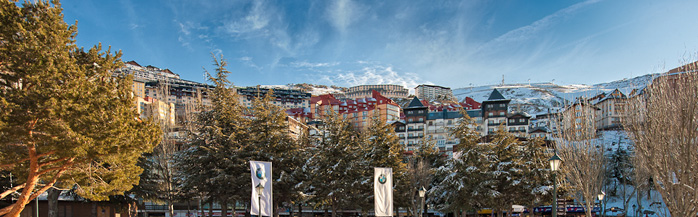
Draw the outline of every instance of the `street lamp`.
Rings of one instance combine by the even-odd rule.
[[[562,159],[558,156],[556,152],[555,152],[554,156],[552,156],[549,160],[551,168],[551,170],[553,173],[553,183],[554,181],[553,198],[552,217],[557,217],[557,187],[556,176],[556,172],[559,168],[562,161]]]
[[[420,216],[420,217],[423,216],[424,212],[424,208],[425,198],[426,189],[423,187],[420,188],[418,192],[421,199]]]
[[[261,198],[261,196],[264,190],[264,186],[260,183],[259,182],[255,189],[258,195],[258,217],[261,217],[262,215]]]

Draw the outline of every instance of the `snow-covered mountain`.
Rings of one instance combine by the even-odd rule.
[[[642,89],[657,74],[650,74],[629,79],[627,79],[592,85],[577,84],[569,85],[560,85],[552,83],[511,84],[479,86],[474,87],[460,88],[453,90],[454,95],[460,100],[470,97],[479,102],[486,101],[492,91],[495,87],[506,98],[511,100],[510,107],[519,111],[523,111],[533,115],[545,112],[549,109],[558,109],[563,107],[566,102],[571,101],[579,97],[593,97],[603,92],[607,93],[617,89],[627,95],[634,89]]]

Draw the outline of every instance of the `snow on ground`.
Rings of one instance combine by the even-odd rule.
[[[617,89],[627,95],[634,89],[642,89],[657,74],[650,74],[629,79],[625,79],[611,82],[592,85],[580,84],[562,85],[550,83],[513,84],[493,85],[477,86],[453,89],[454,95],[461,101],[468,97],[480,102],[487,100],[493,89],[497,88],[504,97],[512,100],[509,107],[516,107],[516,105],[520,105],[518,109],[531,114],[535,114],[543,112],[549,108],[558,109],[564,106],[564,104],[574,100],[579,97],[585,97],[589,98],[597,95],[601,93],[608,93]]]
[[[343,93],[343,91],[338,89],[330,88],[331,87],[323,88],[313,87],[312,91],[310,92],[312,96],[317,96],[325,94],[332,94]]]

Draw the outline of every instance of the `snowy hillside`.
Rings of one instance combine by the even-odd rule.
[[[335,87],[334,86],[328,87],[323,85],[301,84],[290,84],[286,85],[262,85],[260,86],[265,88],[284,89],[295,89],[305,91],[309,93],[311,93],[312,96],[316,96],[326,94],[343,94],[344,92],[341,88]]]
[[[460,100],[470,97],[479,102],[486,100],[494,88],[498,89],[504,97],[512,100],[510,104],[513,109],[526,112],[532,115],[548,111],[546,109],[557,109],[562,107],[568,101],[572,101],[578,97],[592,97],[603,92],[610,92],[617,88],[622,92],[627,95],[634,89],[641,89],[650,81],[653,75],[649,74],[644,76],[593,85],[584,85],[580,84],[570,85],[560,85],[549,83],[515,84],[493,85],[454,89],[452,93]]]

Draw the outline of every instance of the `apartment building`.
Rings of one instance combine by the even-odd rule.
[[[625,113],[626,106],[627,100],[627,96],[617,89],[616,89],[611,92],[602,96],[599,100],[594,103],[595,107],[599,108],[599,112],[596,118],[596,128],[599,130],[603,130],[617,128],[621,127],[621,119]]]
[[[455,101],[456,99],[452,92],[451,88],[434,85],[421,84],[415,87],[415,95],[419,98],[425,100],[451,100]]]
[[[245,107],[251,108],[252,106],[253,100],[259,97],[263,97],[267,94],[271,92],[274,99],[273,104],[282,107],[286,109],[299,108],[310,107],[310,102],[311,94],[300,90],[283,88],[276,88],[254,87],[244,87],[242,88],[237,88],[237,92],[240,98],[240,103]]]
[[[168,103],[164,101],[149,97],[142,98],[137,96],[136,100],[137,106],[137,110],[140,115],[140,119],[148,119],[168,125],[174,126],[176,122],[175,109],[174,103]]]
[[[381,84],[377,85],[362,85],[351,87],[345,92],[345,97],[350,99],[365,98],[369,98],[373,96],[373,91],[377,91],[381,95],[385,97],[392,98],[407,98],[409,94],[409,90],[404,87],[400,85],[388,84]]]
[[[300,120],[320,120],[325,116],[333,112],[339,115],[343,118],[350,120],[355,128],[361,130],[365,129],[369,126],[372,119],[376,117],[381,119],[381,121],[390,122],[399,120],[400,116],[400,107],[392,100],[382,95],[377,91],[373,90],[371,97],[352,99],[346,99],[340,100],[336,98],[331,94],[326,94],[310,98],[310,109],[300,108],[296,108],[287,110],[287,114],[295,117]]]

